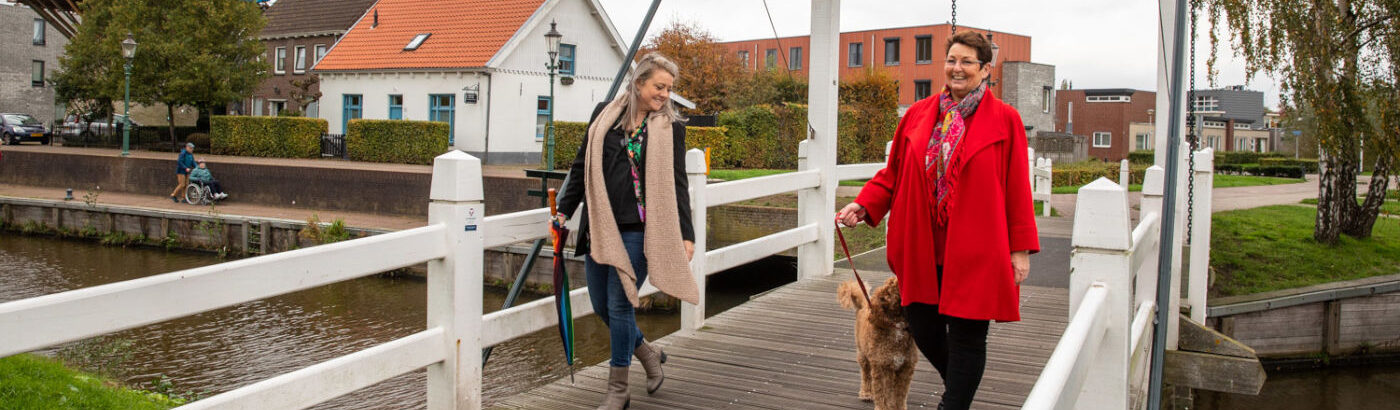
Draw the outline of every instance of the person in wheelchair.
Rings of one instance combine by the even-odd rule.
[[[214,179],[212,174],[208,169],[205,161],[200,160],[197,168],[191,171],[189,177],[191,182],[201,184],[209,188],[213,195],[213,199],[217,200],[227,198],[228,194],[223,191],[218,180]]]

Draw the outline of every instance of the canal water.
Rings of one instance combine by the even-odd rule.
[[[1400,410],[1400,367],[1392,364],[1372,367],[1342,367],[1297,371],[1280,371],[1270,372],[1261,392],[1258,396],[1210,392],[1198,392],[1195,402],[1198,410],[1363,410]]]
[[[129,385],[151,385],[163,378],[173,383],[173,391],[202,393],[206,397],[425,330],[426,283],[419,277],[368,277],[260,300],[48,349],[42,353],[78,358],[94,367],[107,367]],[[0,233],[0,303],[223,262],[209,255],[136,248],[107,247],[96,244]],[[497,346],[484,370],[484,399],[488,403],[567,376],[557,332],[549,329]],[[750,296],[795,280],[791,260],[772,258],[753,265],[710,277],[708,310],[711,315],[742,303]],[[317,408],[424,408],[426,373],[420,369],[324,404]],[[607,331],[598,319],[590,316],[576,320],[576,368],[599,363],[608,357]],[[638,314],[638,323],[649,339],[659,338],[679,329],[679,315],[674,313]],[[506,290],[488,288],[484,309],[497,311],[505,298]]]

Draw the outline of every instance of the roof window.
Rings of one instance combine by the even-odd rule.
[[[432,33],[422,33],[415,36],[413,40],[404,47],[403,51],[411,51],[415,50],[421,46],[424,42]]]

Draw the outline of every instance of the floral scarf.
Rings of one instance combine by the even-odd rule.
[[[954,101],[947,86],[938,96],[939,114],[927,146],[925,159],[926,169],[926,176],[933,180],[933,195],[936,223],[940,226],[946,226],[948,211],[952,197],[955,192],[956,170],[961,167],[953,163],[958,157],[966,132],[966,120],[974,114],[984,94],[986,86],[984,82],[976,88],[960,101]]]

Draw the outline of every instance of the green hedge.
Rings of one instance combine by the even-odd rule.
[[[1318,160],[1314,159],[1302,159],[1280,158],[1260,158],[1259,166],[1277,166],[1296,167],[1303,168],[1306,173],[1318,173]]]
[[[398,120],[377,120],[353,119],[349,121],[346,137],[346,150],[350,159],[362,161],[419,164],[431,164],[434,158],[448,150],[449,125],[445,122]]]
[[[320,157],[320,138],[328,129],[327,120],[316,118],[243,116],[211,116],[210,138],[213,154],[266,157],[315,158]]]
[[[1137,151],[1133,151],[1128,154],[1128,159],[1131,164],[1153,164],[1155,161],[1155,152],[1152,150],[1139,150]]]
[[[1274,153],[1258,153],[1246,151],[1219,151],[1215,153],[1215,165],[1230,164],[1258,164],[1264,158],[1282,158],[1282,154]]]
[[[800,104],[787,103],[781,106],[759,105],[721,112],[718,117],[719,127],[687,127],[687,148],[711,148],[711,168],[795,169],[797,164],[797,146],[807,135],[807,106]],[[838,162],[846,163],[883,162],[885,145],[892,137],[898,121],[897,113],[871,110],[863,111],[843,107],[839,113]],[[570,166],[586,131],[586,123],[556,122],[556,140],[555,163],[556,169],[564,169]]]
[[[555,169],[565,170],[569,169],[577,153],[583,137],[586,132],[587,123],[581,122],[569,122],[555,121]],[[546,162],[546,150],[542,149],[540,163],[543,167]]]
[[[1105,177],[1115,182],[1119,181],[1119,174],[1120,164],[1091,160],[1065,164],[1054,164],[1052,175],[1052,185],[1057,187],[1062,186],[1081,186],[1092,182],[1100,177]],[[1129,171],[1130,184],[1141,184],[1144,179],[1145,171],[1151,164],[1130,164]]]
[[[686,127],[687,136],[686,149],[696,148],[700,149],[711,148],[712,164],[717,164],[721,161],[728,161],[732,159],[724,156],[733,154],[727,149],[728,144],[727,127]],[[579,122],[556,122],[556,135],[555,169],[567,170],[571,167],[585,133],[587,124]],[[542,154],[541,165],[545,162]]]

